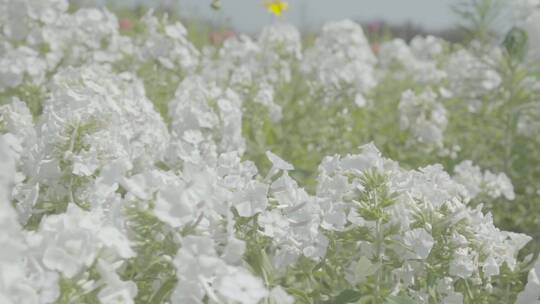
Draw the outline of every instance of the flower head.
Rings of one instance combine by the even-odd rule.
[[[275,15],[279,17],[282,16],[283,12],[287,10],[288,8],[288,2],[284,1],[276,0],[269,0],[264,2],[264,4],[268,12]]]

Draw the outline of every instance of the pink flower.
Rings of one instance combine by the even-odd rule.
[[[134,25],[132,21],[128,18],[123,18],[119,20],[119,27],[120,31],[130,31],[133,29]]]

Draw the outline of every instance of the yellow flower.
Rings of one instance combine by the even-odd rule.
[[[280,16],[282,15],[284,11],[288,9],[288,2],[284,1],[276,0],[268,0],[264,2],[264,4],[269,13],[271,13],[279,17]]]

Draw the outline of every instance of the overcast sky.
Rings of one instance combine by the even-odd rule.
[[[303,28],[308,27],[312,29],[316,29],[327,21],[341,20],[347,18],[362,22],[381,20],[395,24],[399,24],[409,21],[431,30],[437,30],[457,24],[460,20],[452,11],[452,6],[469,0],[288,0],[290,8],[281,19]],[[143,3],[149,6],[163,4],[175,7],[182,15],[210,19],[221,23],[226,22],[239,31],[254,33],[259,31],[263,26],[272,22],[275,17],[267,13],[263,5],[263,0],[221,0],[222,9],[216,12],[210,8],[211,0],[70,0],[78,2],[84,2],[91,5],[108,3],[121,6],[132,6]],[[505,12],[496,26],[505,29],[508,25],[509,10]],[[505,3],[512,0],[500,0]]]
[[[461,0],[289,0],[290,8],[282,18],[299,26],[317,27],[328,20],[338,20],[346,18],[350,18],[361,21],[383,20],[395,23],[410,21],[427,27],[431,29],[439,29],[456,23],[457,19],[450,9],[450,5]],[[114,3],[124,2],[129,3],[174,3],[179,6],[182,14],[213,19],[226,20],[238,30],[251,32],[257,31],[263,26],[271,22],[273,17],[266,12],[262,4],[263,0],[222,0],[222,10],[218,12],[213,11],[210,7],[211,0],[108,0]]]
[[[409,21],[434,29],[456,24],[457,19],[450,9],[450,5],[460,0],[289,0],[290,8],[282,18],[299,26],[318,26],[328,20],[337,20],[348,18],[362,21],[383,20],[398,23]],[[198,16],[226,19],[236,28],[243,31],[256,31],[266,24],[272,21],[272,17],[263,9],[262,0],[222,0],[222,11],[218,13],[213,12],[209,7],[210,0],[179,0],[179,4],[184,14],[194,14]]]

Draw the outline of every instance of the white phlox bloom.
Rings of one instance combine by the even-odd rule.
[[[223,84],[234,89],[242,94],[248,94],[249,88],[254,85],[258,78],[257,76],[261,51],[260,47],[251,37],[244,35],[227,39],[221,48],[217,50],[207,48],[202,59],[202,74],[204,78],[219,84]]]
[[[449,273],[450,275],[462,278],[469,278],[474,272],[477,267],[475,260],[474,252],[472,252],[467,248],[460,248],[454,252],[453,259],[449,266]]]
[[[136,171],[150,166],[161,159],[164,154],[168,139],[168,132],[161,118],[145,95],[143,86],[137,79],[128,74],[117,76],[104,66],[92,65],[75,69],[70,67],[56,74],[51,84],[50,97],[44,102],[44,112],[38,124],[38,150],[34,166],[35,173],[29,183],[47,185],[48,191],[44,193],[43,200],[51,199],[68,200],[74,202],[89,202],[89,196],[93,195],[88,188],[93,176],[99,172],[105,165],[118,159],[126,159],[131,163]],[[70,175],[68,183],[58,183],[58,180]]]
[[[179,86],[176,92],[175,97],[169,104],[169,112],[172,119],[171,131],[172,135],[171,142],[168,153],[168,161],[173,167],[183,162],[202,163],[215,163],[219,154],[233,151],[242,154],[245,146],[244,140],[241,134],[241,128],[242,114],[241,110],[242,102],[238,95],[230,89],[223,90],[217,86],[205,82],[201,77],[187,77]]]
[[[56,134],[66,129],[82,128],[86,125],[94,125],[96,130],[86,135],[82,143],[92,148],[83,152],[92,154],[95,148],[95,153],[108,157],[128,156],[135,165],[143,166],[148,162],[152,162],[160,159],[164,151],[168,136],[165,125],[151,103],[146,97],[142,83],[130,74],[115,75],[104,66],[89,65],[78,69],[67,69],[56,75],[51,86],[51,98],[46,101],[41,129],[49,132],[42,131],[42,136],[54,144],[56,138],[70,134]],[[105,145],[104,140],[113,140]]]
[[[495,67],[497,62],[501,56],[501,49],[495,49],[491,52],[483,56],[479,57],[475,55],[470,51],[463,49],[451,54],[445,67],[448,78],[449,90],[458,96],[465,98],[468,103],[469,110],[473,112],[478,110],[479,104],[481,101],[481,97],[497,89],[502,84],[502,79]]]
[[[311,85],[314,90],[323,90],[325,94],[323,100],[329,103],[344,95],[354,100],[358,94],[362,95],[377,84],[373,69],[377,61],[365,36],[361,27],[352,21],[345,20],[338,22],[328,23],[323,27],[321,35],[317,38],[313,47],[305,51],[301,66],[302,70],[306,75]]]
[[[428,89],[417,95],[413,92],[408,90],[403,93],[398,107],[401,129],[409,131],[413,141],[425,146],[429,149],[439,149],[443,147],[444,143],[444,132],[448,124],[447,111],[443,104],[439,100],[438,94]]]
[[[63,14],[53,23],[47,26],[42,29],[43,40],[48,46],[48,51],[45,56],[50,69],[54,69],[59,64],[69,64],[76,65],[99,62],[103,63],[108,62],[113,62],[124,58],[132,53],[131,40],[125,37],[121,37],[118,28],[118,21],[115,15],[106,9],[90,8],[82,8],[71,14]]]
[[[471,160],[466,160],[458,164],[454,169],[454,174],[453,179],[467,188],[470,198],[473,198],[483,193],[495,199],[499,197],[504,196],[507,200],[511,200],[515,199],[514,189],[510,179],[503,173],[495,174],[488,170],[482,172],[479,166],[474,165]]]
[[[37,136],[33,121],[33,117],[25,103],[14,97],[11,103],[0,106],[0,134],[5,133],[5,139],[7,143],[11,143],[12,147],[17,151],[17,161],[16,166],[18,170],[17,177],[11,194],[13,199],[18,202],[15,206],[19,214],[19,220],[23,223],[30,214],[32,208],[37,200],[39,192],[39,184],[32,184],[26,183],[23,181],[34,173],[32,164],[34,159],[37,146]]]
[[[9,0],[2,0],[0,3],[0,25],[1,33],[9,39],[18,40],[23,40],[27,39],[30,42],[38,42],[34,40],[39,39],[39,31],[42,26],[51,24],[57,21],[68,9],[68,0],[20,0],[15,1]]]
[[[302,50],[301,35],[297,28],[289,24],[277,24],[264,27],[259,36],[257,42],[261,51],[261,56],[258,69],[261,74],[258,78],[263,78],[268,83],[274,84],[287,83],[291,81],[292,75],[292,66],[302,58]]]
[[[418,36],[413,39],[409,45],[401,39],[394,39],[382,44],[378,56],[380,64],[387,70],[391,77],[395,77],[399,79],[411,78],[420,83],[429,84],[441,83],[447,76],[446,72],[439,67],[438,58],[444,50],[444,45],[441,40],[432,36],[422,37]]]
[[[157,60],[164,68],[172,70],[179,69],[185,72],[191,71],[197,66],[199,59],[199,52],[191,42],[187,38],[187,31],[183,25],[179,22],[173,23],[168,22],[167,17],[160,19],[154,15],[151,10],[140,20],[147,30],[145,35],[140,36],[134,41],[135,47],[135,52],[141,61]]]
[[[42,252],[41,263],[48,269],[57,271],[67,278],[73,278],[95,262],[96,258],[100,255],[113,262],[119,259],[126,259],[134,256],[135,254],[127,237],[118,228],[106,223],[100,210],[90,212],[82,210],[71,204],[65,214],[48,216],[43,220],[37,233],[32,236],[32,245],[38,257],[38,252]]]
[[[135,283],[130,281],[122,281],[117,274],[113,265],[100,258],[97,263],[97,268],[105,287],[100,290],[98,294],[98,298],[102,304],[133,304],[135,296],[137,295],[137,287]]]
[[[404,244],[410,248],[414,254],[413,253],[413,258],[424,259],[428,257],[432,247],[433,247],[434,241],[433,237],[424,228],[418,228],[405,232],[404,239]]]
[[[536,304],[540,303],[540,259],[530,271],[528,275],[528,282],[523,291],[519,294],[517,299],[516,304]]]
[[[178,283],[174,291],[170,302],[175,304],[186,303],[202,303],[202,300],[206,295],[211,303],[230,303],[255,304],[268,295],[268,292],[262,283],[260,279],[255,277],[244,269],[229,265],[219,256],[216,250],[214,241],[210,237],[196,236],[189,236],[182,239],[182,246],[174,260],[177,270]]]
[[[328,241],[319,229],[321,222],[321,212],[315,197],[310,196],[304,189],[298,187],[297,183],[286,173],[285,173],[271,184],[269,196],[278,203],[277,207],[270,211],[264,212],[258,216],[258,224],[263,228],[262,234],[271,237],[277,249],[273,258],[276,267],[280,268],[288,266],[293,263],[302,255],[314,260],[320,260],[325,254]]]
[[[38,266],[32,256],[32,251],[27,240],[26,235],[19,223],[17,214],[10,203],[10,188],[14,185],[17,173],[16,168],[18,153],[14,148],[14,138],[10,138],[9,133],[0,137],[0,246],[3,248],[0,253],[0,297],[3,303],[11,304],[22,303],[36,304],[45,303],[53,303],[59,295],[59,287],[57,283],[59,277],[57,273],[46,270]]]
[[[241,269],[231,269],[227,275],[221,277],[217,284],[216,288],[219,295],[234,303],[247,304],[257,304],[262,299],[268,295],[268,292],[265,288],[260,278],[257,278],[248,272],[240,268]]]
[[[7,45],[4,50],[0,46],[0,51],[4,52],[0,60],[0,92],[6,89],[16,87],[24,83],[25,82],[25,78],[30,79],[30,84],[39,85],[43,83],[45,79],[45,74],[47,71],[47,62],[32,48],[25,46],[20,46],[16,48],[11,47]]]
[[[373,145],[365,145],[359,154],[325,159],[319,168],[319,182],[317,196],[324,197],[327,203],[321,205],[322,228],[330,230],[343,229],[343,227],[357,226],[375,229],[375,222],[362,218],[361,212],[351,206],[357,193],[367,190],[361,182],[361,177],[366,173],[375,171],[386,176],[386,185],[392,193],[396,194],[395,203],[384,209],[390,215],[388,223],[382,227],[400,227],[393,238],[403,245],[392,245],[387,248],[397,251],[407,263],[396,273],[408,284],[414,285],[414,277],[423,273],[423,266],[415,260],[426,259],[441,240],[433,231],[431,227],[444,223],[455,235],[450,242],[457,248],[453,256],[447,276],[462,278],[468,278],[482,271],[486,277],[498,275],[500,268],[504,263],[513,270],[517,263],[517,253],[532,239],[528,236],[499,230],[493,225],[492,215],[481,212],[482,205],[473,209],[466,206],[471,195],[465,186],[457,182],[438,165],[430,166],[416,170],[404,170],[396,163],[383,157]],[[367,242],[360,242],[358,246],[362,252],[371,258],[374,253],[374,244]],[[272,236],[281,231],[289,231],[286,221],[274,221]],[[326,218],[330,214],[338,209],[341,216],[347,219],[346,223],[332,222]],[[433,218],[433,222],[424,223],[424,228],[412,228],[418,225],[417,220],[420,215]],[[448,303],[461,297],[448,291]],[[274,211],[266,217],[277,219]],[[489,252],[490,256],[484,257],[483,252]],[[470,243],[481,247],[469,247]]]
[[[274,101],[274,88],[291,82],[292,76],[292,71],[302,56],[300,34],[296,28],[286,24],[275,24],[264,28],[256,41],[244,35],[227,39],[219,50],[212,50],[207,48],[203,55],[202,74],[204,78],[224,87],[233,89],[244,99],[252,100],[263,105],[269,110],[271,119],[278,122],[281,118],[281,107]]]

